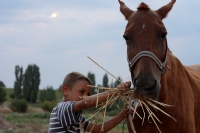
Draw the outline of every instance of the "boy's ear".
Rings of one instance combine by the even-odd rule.
[[[65,83],[62,87],[62,94],[65,96],[69,95],[68,94],[69,88]]]

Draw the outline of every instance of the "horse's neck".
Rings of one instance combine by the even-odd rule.
[[[166,68],[166,72],[161,78],[161,89],[160,100],[164,102],[168,102],[171,97],[173,94],[177,94],[180,90],[180,84],[185,81],[183,81],[186,76],[187,78],[187,72],[185,68],[182,64],[172,53],[168,52],[168,56],[167,63],[166,65],[169,66]]]

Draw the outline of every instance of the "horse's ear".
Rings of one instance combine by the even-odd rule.
[[[156,11],[157,14],[159,15],[160,19],[164,19],[167,15],[170,10],[171,10],[173,6],[176,1],[177,0],[172,0],[171,2],[166,5],[162,7],[157,10]]]
[[[120,4],[120,10],[121,12],[124,16],[126,20],[129,20],[130,16],[134,13],[134,11],[129,9],[124,3],[125,2],[123,2],[119,0],[118,0]]]

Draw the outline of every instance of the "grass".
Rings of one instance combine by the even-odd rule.
[[[42,113],[27,113],[23,114],[19,113],[5,114],[1,114],[0,116],[6,120],[7,121],[17,126],[18,128],[17,130],[13,130],[11,129],[0,131],[0,133],[47,133],[48,131],[49,121],[50,113],[48,112],[44,112]]]
[[[11,101],[10,94],[14,93],[14,89],[12,88],[8,88],[4,89],[6,90],[6,98],[9,102],[10,99]]]

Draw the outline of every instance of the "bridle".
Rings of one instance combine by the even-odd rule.
[[[132,71],[133,66],[135,65],[138,60],[142,57],[148,57],[154,60],[157,65],[161,71],[162,76],[164,74],[165,74],[166,67],[167,55],[168,47],[167,43],[167,39],[165,37],[166,45],[165,58],[163,62],[160,61],[152,52],[148,51],[142,51],[135,56],[130,62],[127,56],[127,58],[130,72],[131,71]]]

